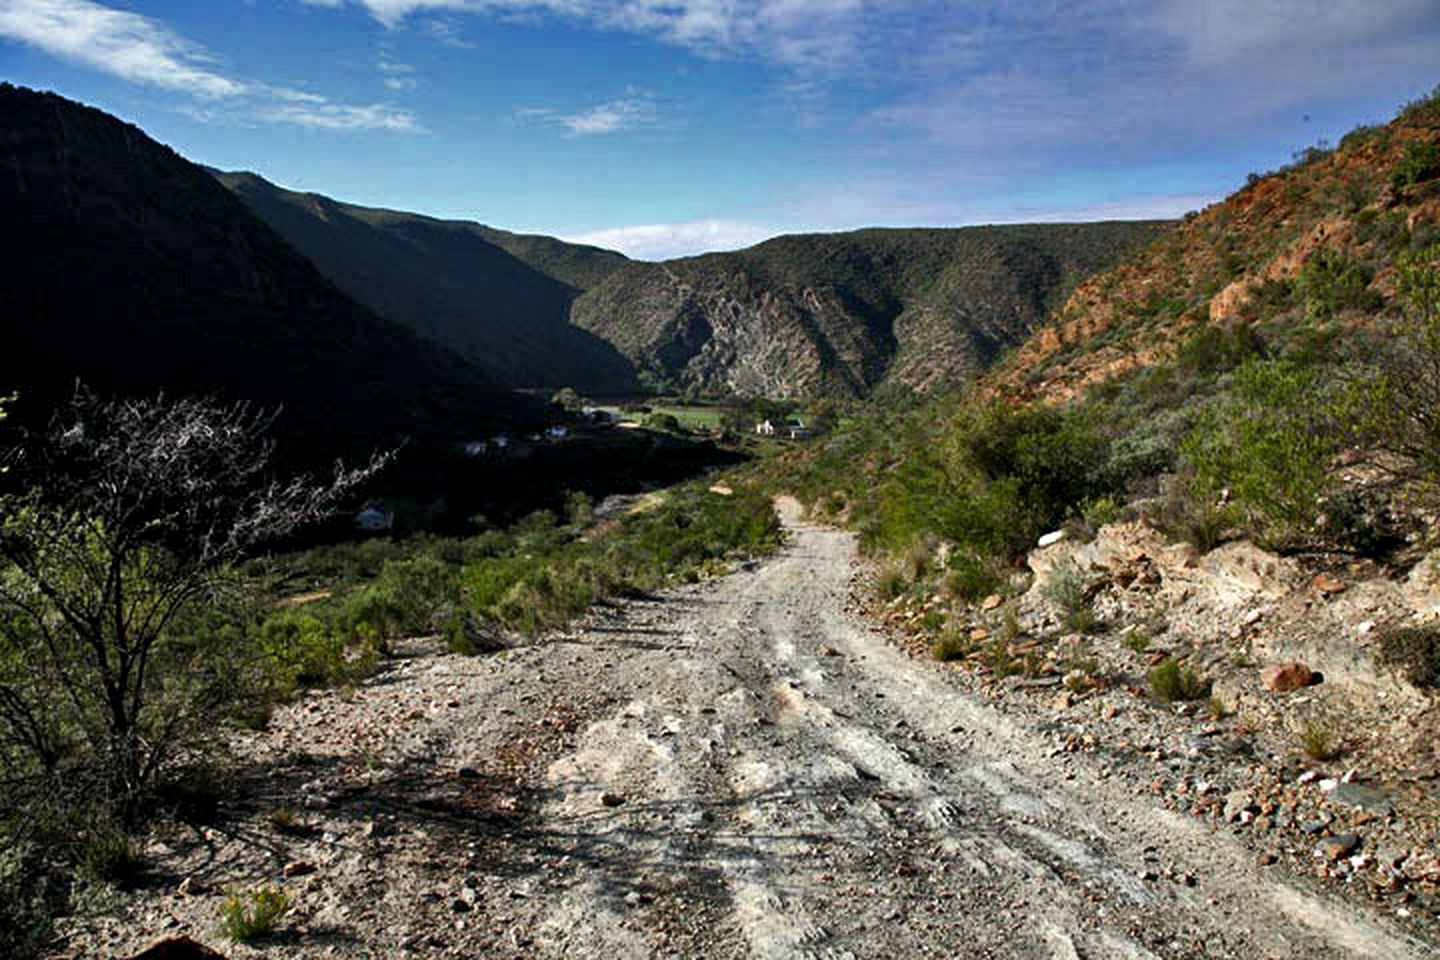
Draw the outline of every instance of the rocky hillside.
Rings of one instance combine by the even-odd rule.
[[[781,397],[862,396],[890,384],[923,390],[973,377],[1007,348],[1021,341],[1082,277],[1114,263],[1123,253],[1165,232],[1165,223],[1130,222],[933,229],[873,229],[844,234],[783,236],[739,252],[713,254],[662,263],[627,263],[576,301],[572,321],[616,345],[651,382],[669,387]]]
[[[47,402],[68,390],[77,378],[102,391],[207,393],[285,407],[277,427],[310,454],[371,449],[403,438],[462,438],[489,426],[537,419],[531,403],[499,387],[466,361],[425,341],[407,327],[377,317],[343,294],[206,172],[112,115],[51,95],[0,84],[0,212],[16,235],[0,265],[0,385],[21,395],[20,413],[40,417]]]
[[[345,204],[318,194],[288,191],[250,173],[216,173],[217,178],[290,243],[311,259],[330,280],[382,317],[409,325],[430,339],[463,355],[499,381],[522,387],[574,386],[586,390],[619,392],[636,388],[631,364],[604,340],[569,323],[570,305],[579,294],[628,261],[620,254],[543,237],[510,233],[469,222],[440,220],[410,213]]]
[[[1054,318],[1006,362],[1002,381],[1023,394],[1055,400],[1076,395],[1083,387],[1174,355],[1181,344],[1205,326],[1247,326],[1279,333],[1309,322],[1356,324],[1394,312],[1396,257],[1440,240],[1440,99],[1434,96],[1411,103],[1390,124],[1356,127],[1333,149],[1314,147],[1296,153],[1294,163],[1264,176],[1252,174],[1245,188],[1194,215],[1144,249],[1077,287]]]

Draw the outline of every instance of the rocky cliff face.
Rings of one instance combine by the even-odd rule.
[[[1163,231],[1160,223],[1105,223],[1101,224],[966,228],[950,230],[867,230],[849,234],[785,236],[737,253],[715,254],[657,264],[629,263],[576,300],[571,320],[614,344],[653,382],[673,388],[782,397],[862,396],[887,383],[923,390],[964,381],[987,367],[1001,351],[1023,339],[1081,276],[1112,263],[1126,251]]]

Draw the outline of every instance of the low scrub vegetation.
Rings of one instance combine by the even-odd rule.
[[[219,932],[227,938],[237,942],[249,943],[274,934],[283,918],[292,908],[292,900],[284,890],[273,886],[263,886],[252,889],[230,888],[219,906]]]
[[[1440,626],[1397,628],[1385,631],[1379,635],[1380,656],[1384,661],[1400,670],[1410,682],[1419,687],[1431,689],[1440,688]]]
[[[1158,699],[1166,703],[1198,700],[1206,698],[1210,695],[1210,684],[1206,681],[1190,667],[1168,656],[1149,671],[1148,681],[1151,692]]]

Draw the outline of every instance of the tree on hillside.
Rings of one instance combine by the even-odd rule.
[[[283,538],[335,512],[344,497],[383,465],[385,456],[356,469],[338,467],[329,481],[272,479],[269,469],[273,446],[264,438],[271,419],[242,405],[224,406],[200,399],[101,399],[81,390],[44,430],[5,451],[11,467],[0,502],[0,772],[8,789],[7,806],[38,797],[82,796],[126,824],[138,820],[145,797],[167,765],[209,734],[232,698],[239,644],[197,624],[236,583],[229,567],[262,542]]]

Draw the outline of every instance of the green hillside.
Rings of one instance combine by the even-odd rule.
[[[405,437],[423,441],[469,437],[504,424],[537,419],[535,405],[496,385],[471,364],[425,341],[404,325],[380,319],[338,290],[204,170],[116,118],[54,95],[0,84],[0,214],[24,239],[11,245],[0,269],[0,385],[21,395],[20,413],[38,416],[78,378],[101,391],[211,393],[285,408],[276,428],[298,448],[315,457],[395,443]]]
[[[783,236],[739,252],[713,254],[662,263],[628,263],[575,302],[573,321],[617,345],[651,381],[670,387],[774,396],[862,396],[885,384],[924,390],[953,385],[978,375],[1003,350],[1021,341],[1082,277],[1117,261],[1123,253],[1156,237],[1168,227],[1159,221],[977,227],[956,229],[870,229],[851,233]]]
[[[408,324],[434,341],[465,356],[495,379],[520,387],[571,385],[594,391],[625,391],[635,387],[631,365],[605,341],[568,323],[570,306],[582,287],[593,283],[626,260],[618,254],[542,237],[513,234],[468,222],[440,220],[409,213],[345,204],[320,195],[286,190],[250,173],[216,173],[217,178],[289,242],[311,259],[330,280],[382,317]]]

